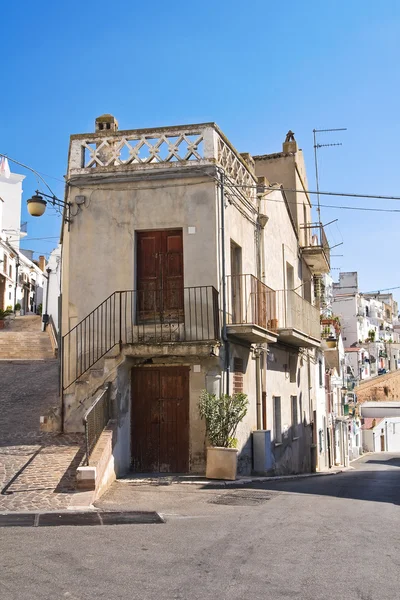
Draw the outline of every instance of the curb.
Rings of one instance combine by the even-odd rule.
[[[222,487],[239,486],[254,483],[258,483],[280,481],[287,481],[314,477],[331,476],[355,469],[350,466],[333,471],[325,471],[321,472],[276,476],[264,476],[245,477],[230,481],[205,479],[191,480],[182,480],[177,477],[172,478],[127,478],[117,479],[116,481],[122,484],[141,485],[168,486],[172,484],[194,485],[201,486],[218,486]]]

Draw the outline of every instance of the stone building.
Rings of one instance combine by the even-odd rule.
[[[106,114],[96,120],[96,133],[71,135],[68,163],[67,196],[73,221],[63,226],[61,326],[63,403],[61,416],[66,431],[81,430],[83,415],[106,384],[111,384],[112,415],[116,422],[113,446],[113,467],[119,475],[132,467],[137,472],[204,472],[206,443],[204,424],[199,418],[197,404],[202,388],[217,393],[247,392],[250,410],[237,432],[240,472],[286,473],[309,471],[317,466],[317,429],[324,429],[325,389],[319,310],[315,303],[315,278],[329,271],[329,249],[322,226],[311,222],[311,205],[306,193],[307,183],[303,156],[292,135],[288,135],[281,154],[254,156],[239,153],[214,123],[151,129],[119,131],[115,117]]]

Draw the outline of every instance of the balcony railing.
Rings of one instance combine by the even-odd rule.
[[[195,287],[137,291],[133,290],[115,292],[97,307],[62,338],[62,347],[63,389],[67,388],[106,354],[117,345],[134,344],[159,344],[171,342],[201,342],[214,341],[220,339],[218,293],[212,285]]]
[[[319,310],[309,302],[295,292],[296,291],[285,290],[280,290],[276,292],[277,320],[277,330],[295,330],[304,336],[319,340],[321,339],[321,331]]]
[[[303,238],[301,242],[304,259],[312,271],[316,273],[320,273],[329,272],[330,268],[330,247],[322,224],[318,223],[316,224],[302,225],[302,236]]]
[[[253,275],[249,274],[227,276],[227,320],[228,324],[240,324],[255,325],[264,329],[273,330],[276,326],[276,300],[275,291],[270,288]]]

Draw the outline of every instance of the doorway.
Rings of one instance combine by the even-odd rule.
[[[150,473],[186,473],[189,469],[189,367],[164,367],[156,368],[132,368],[131,431],[131,449],[132,467],[135,472]]]
[[[172,319],[183,315],[184,307],[183,250],[182,230],[159,230],[157,231],[149,231],[137,232],[137,268],[138,318],[139,322],[150,321],[162,321]]]

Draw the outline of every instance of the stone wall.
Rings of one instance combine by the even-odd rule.
[[[362,403],[368,401],[377,401],[400,400],[400,370],[390,373],[363,382],[353,390],[357,395],[358,402]]]

